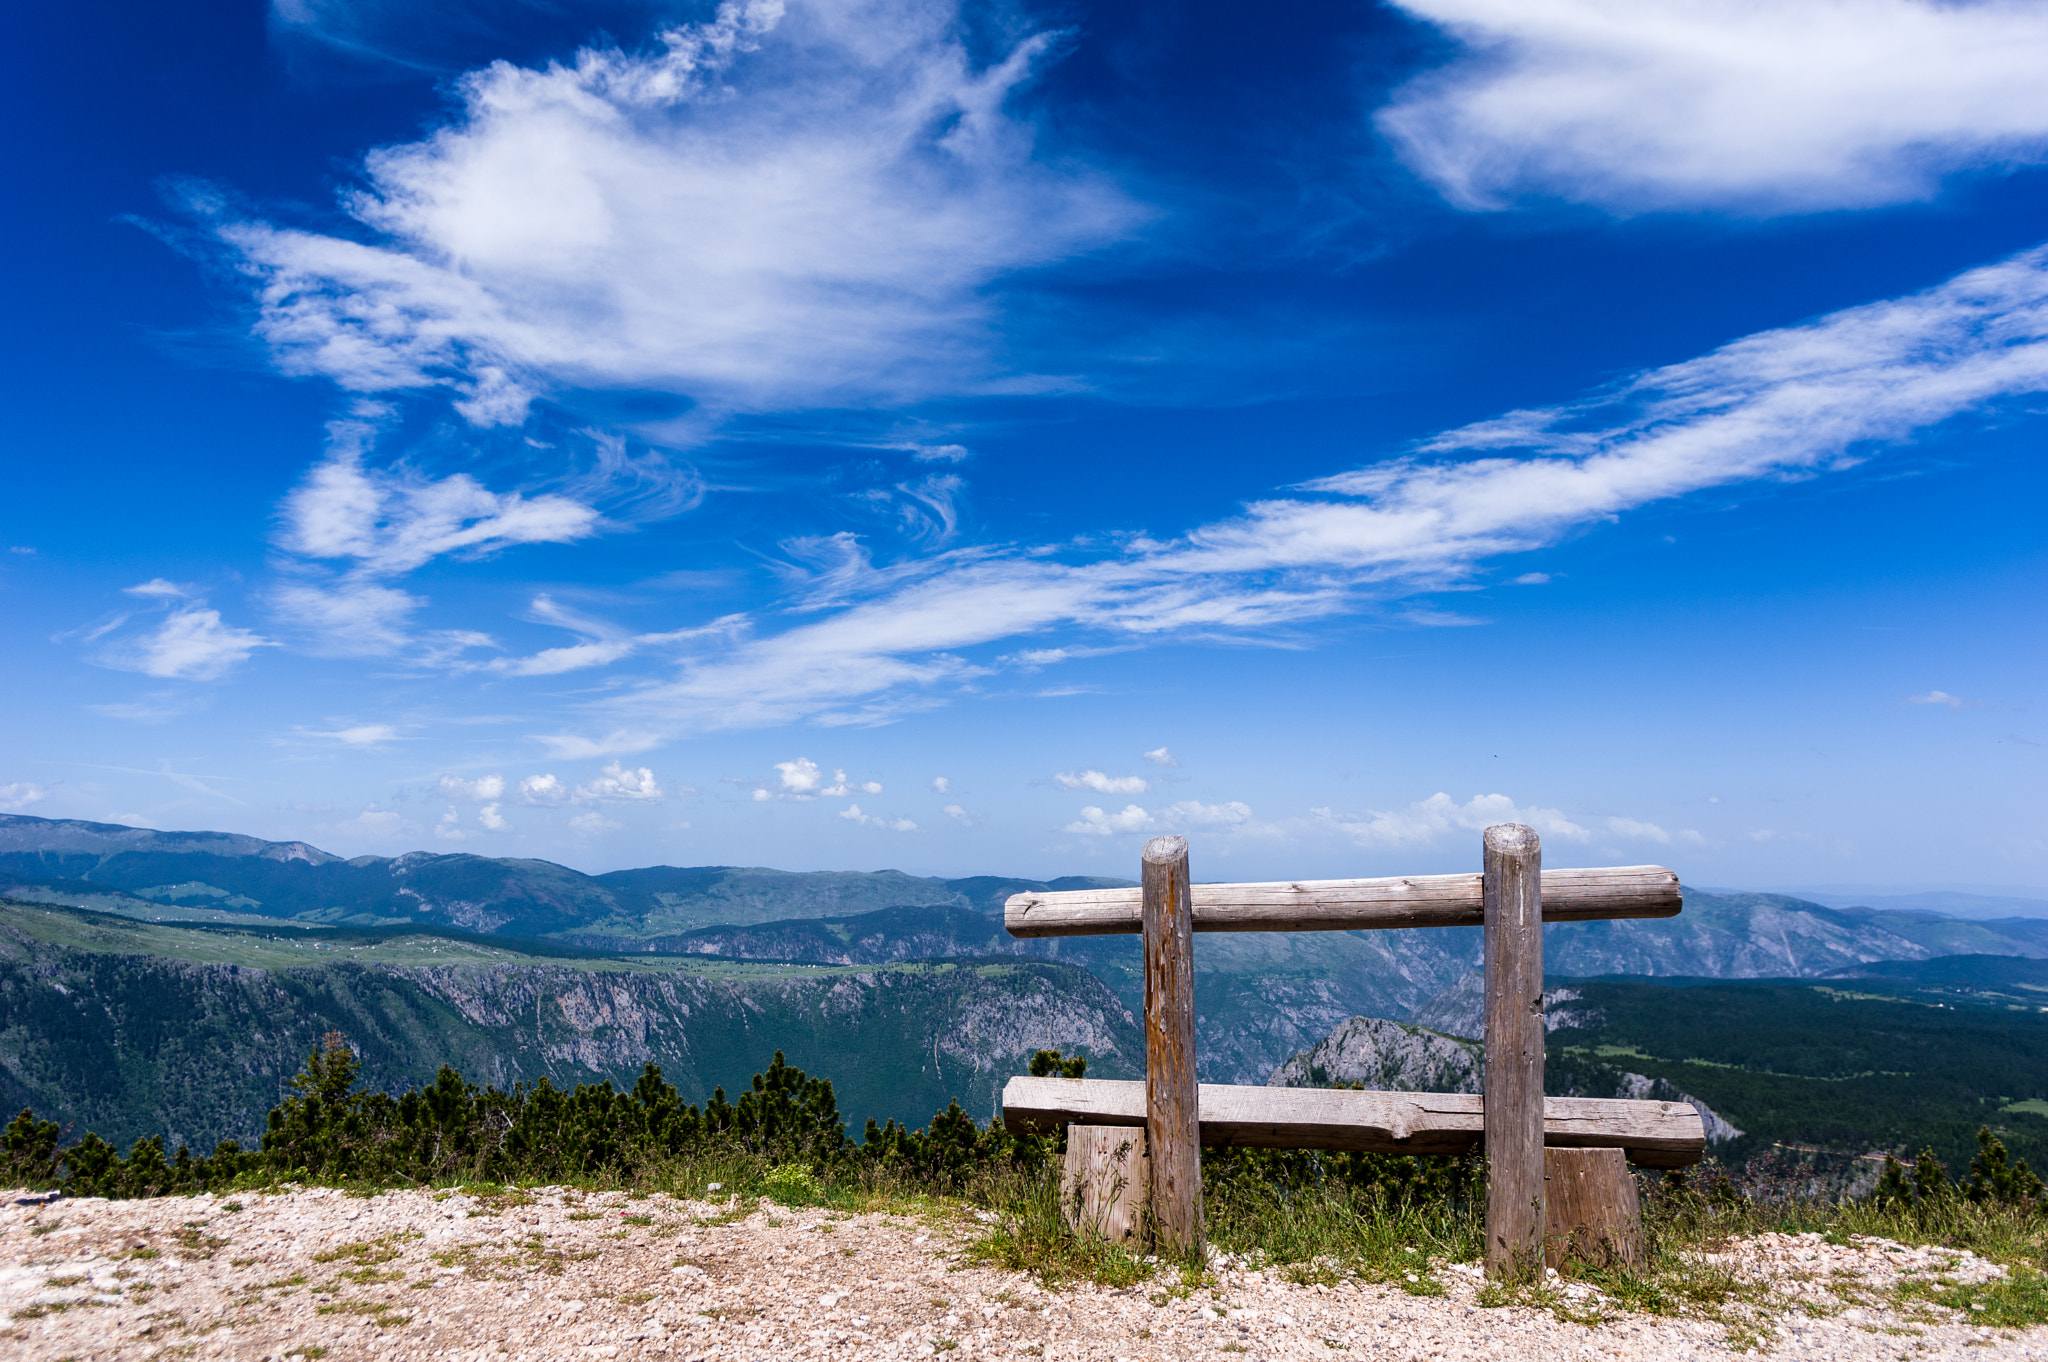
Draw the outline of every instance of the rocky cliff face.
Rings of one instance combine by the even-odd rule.
[[[1268,1086],[1327,1087],[1358,1084],[1369,1090],[1474,1093],[1481,1091],[1481,1045],[1418,1026],[1379,1018],[1355,1017],[1346,1020],[1311,1049],[1295,1054],[1265,1080]]]
[[[1293,1055],[1266,1079],[1267,1086],[1331,1087],[1355,1084],[1374,1091],[1477,1093],[1483,1091],[1483,1045],[1476,1040],[1382,1018],[1356,1017],[1347,1019],[1313,1047]],[[1698,1099],[1665,1081],[1574,1057],[1571,1062],[1546,1067],[1546,1091],[1551,1095],[1688,1102],[1700,1112],[1709,1143],[1723,1143],[1744,1134]],[[1597,1009],[1571,1008],[1582,996],[1569,988],[1545,992],[1547,1030],[1597,1024]]]
[[[1126,1077],[1142,1073],[1143,1046],[1131,1014],[1109,990],[1083,970],[1045,961],[942,961],[841,970],[719,965],[652,969],[539,961],[437,965],[322,964],[276,969],[53,945],[0,927],[0,1103],[9,1113],[28,1105],[78,1134],[89,1127],[124,1146],[146,1134],[207,1149],[220,1138],[254,1139],[290,1078],[327,1030],[344,1033],[363,1059],[366,1084],[391,1091],[428,1081],[444,1062],[479,1082],[631,1083],[645,1063],[656,1063],[687,1100],[701,1101],[718,1085],[734,1093],[782,1049],[793,1064],[832,1080],[854,1133],[868,1116],[920,1124],[956,1096],[978,1119],[989,1119],[1002,1084],[1044,1046],[1088,1055],[1091,1075]],[[221,939],[184,931],[192,955],[219,951]]]

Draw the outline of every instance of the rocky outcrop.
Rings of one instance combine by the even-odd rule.
[[[1483,1047],[1480,1042],[1418,1025],[1370,1017],[1351,1017],[1310,1049],[1295,1054],[1266,1079],[1267,1086],[1332,1087],[1355,1085],[1376,1091],[1480,1093],[1483,1089]],[[1597,1064],[1576,1063],[1545,1077],[1555,1080],[1546,1084],[1551,1095],[1687,1102],[1700,1112],[1709,1143],[1725,1143],[1744,1134],[1698,1099],[1665,1080]],[[1582,999],[1576,990],[1560,989],[1545,993],[1546,1021]]]
[[[1419,1026],[1378,1018],[1354,1017],[1345,1021],[1311,1049],[1295,1054],[1266,1079],[1267,1086],[1320,1087],[1359,1085],[1368,1090],[1477,1093],[1481,1089],[1481,1045]]]

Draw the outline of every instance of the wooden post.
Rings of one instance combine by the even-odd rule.
[[[1483,838],[1484,1009],[1485,1013],[1484,1145],[1487,1162],[1486,1273],[1498,1279],[1539,1278],[1544,1264],[1544,1025],[1540,838],[1526,825],[1508,824],[1486,828]]]
[[[1203,1238],[1192,955],[1192,914],[1186,841],[1177,835],[1152,838],[1143,848],[1141,874],[1147,1058],[1146,1081],[1146,1126],[1150,1171],[1150,1207],[1155,1253],[1180,1255],[1200,1252]]]
[[[1074,1124],[1068,1126],[1062,1190],[1063,1209],[1077,1232],[1097,1234],[1114,1244],[1143,1237],[1149,1191],[1149,1162],[1145,1149],[1145,1131],[1139,1127]]]
[[[1622,1150],[1547,1148],[1544,1152],[1546,1191],[1545,1261],[1547,1266],[1560,1269],[1570,1257],[1600,1268],[1641,1272],[1647,1264],[1647,1249],[1637,1187]]]

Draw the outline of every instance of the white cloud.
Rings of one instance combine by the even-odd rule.
[[[951,782],[946,776],[935,776],[930,783],[930,788],[936,792],[943,795],[951,792]]]
[[[441,387],[476,425],[516,423],[537,394],[564,387],[629,387],[687,394],[711,412],[852,404],[987,387],[1002,380],[985,352],[996,281],[1116,238],[1137,220],[1137,209],[1102,177],[1034,156],[1031,124],[1008,107],[1052,46],[1050,34],[1031,35],[977,70],[952,5],[904,0],[825,4],[746,0],[722,5],[713,20],[664,29],[654,52],[590,48],[540,70],[499,62],[459,80],[460,114],[429,137],[370,154],[362,188],[343,199],[359,230],[347,237],[220,217],[215,197],[192,196],[256,288],[260,333],[287,372],[322,375],[358,393]]]
[[[566,803],[569,797],[569,787],[551,773],[531,775],[522,779],[519,786],[520,797],[527,803],[545,805]]]
[[[1906,703],[1916,705],[1939,705],[1959,710],[1968,706],[1973,702],[1940,690],[1931,690],[1927,692],[1907,697]]]
[[[339,829],[381,838],[395,836],[405,831],[409,824],[397,811],[381,809],[376,803],[368,804],[359,815],[338,824]]]
[[[125,594],[150,599],[164,600],[185,598],[193,594],[190,589],[162,578],[154,578],[146,582],[122,589]]]
[[[492,659],[483,669],[524,676],[556,675],[589,667],[609,665],[647,649],[694,639],[732,637],[745,629],[745,615],[726,615],[704,626],[664,632],[633,633],[564,607],[547,594],[540,594],[530,604],[528,618],[555,625],[581,636],[582,643],[543,650],[527,657]]]
[[[1552,579],[1552,574],[1541,572],[1527,572],[1519,575],[1511,579],[1513,584],[1522,585],[1541,585],[1548,584]]]
[[[165,679],[207,681],[219,679],[261,647],[275,646],[271,641],[250,630],[226,624],[220,612],[195,602],[172,607],[160,625],[144,634],[117,642],[100,652],[95,659],[102,665]],[[169,597],[155,588],[165,585],[159,581],[129,589],[137,593]]]
[[[444,798],[466,802],[493,803],[503,798],[507,783],[501,774],[493,773],[468,781],[449,775],[440,776],[439,791]],[[552,781],[553,777],[529,777],[529,782],[540,779]]]
[[[1234,801],[1224,804],[1206,804],[1190,800],[1176,802],[1161,811],[1160,818],[1169,825],[1202,828],[1242,827],[1254,823],[1253,813],[1249,806],[1239,801]]]
[[[367,749],[400,740],[402,734],[394,727],[387,724],[364,724],[337,730],[297,730],[304,738],[321,739],[347,747]]]
[[[1064,826],[1063,831],[1085,835],[1105,836],[1120,833],[1147,831],[1156,826],[1152,816],[1140,806],[1129,804],[1120,813],[1110,814],[1098,806],[1084,806],[1077,821]]]
[[[853,803],[839,813],[839,817],[856,823],[862,826],[880,827],[899,832],[912,832],[918,830],[918,825],[910,819],[868,815],[862,811],[858,803]]]
[[[1522,823],[1533,827],[1545,837],[1584,843],[1592,834],[1557,810],[1533,806],[1519,806],[1507,796],[1496,794],[1476,796],[1461,805],[1441,792],[1400,810],[1374,810],[1361,817],[1341,817],[1324,808],[1310,811],[1363,846],[1388,847],[1427,846],[1452,833],[1480,831],[1489,826],[1506,823]]]
[[[1058,547],[948,550],[891,569],[849,572],[810,620],[771,637],[743,637],[685,660],[676,678],[647,682],[594,702],[617,753],[692,731],[774,726],[807,719],[828,724],[884,723],[930,705],[1002,664],[970,660],[965,650],[1064,629],[1111,635],[1130,645],[1158,639],[1242,638],[1471,580],[1479,564],[1498,555],[1533,550],[1648,504],[1728,485],[1808,477],[1847,467],[1940,422],[2048,388],[2048,249],[2035,249],[1905,298],[1856,307],[1813,322],[1750,336],[1699,358],[1644,373],[1580,402],[1510,414],[1432,437],[1405,457],[1319,479],[1169,541],[1133,536],[1115,553],[1067,563]]]
[[[1671,835],[1658,825],[1626,817],[1614,816],[1606,820],[1607,829],[1615,835],[1629,839],[1668,843],[1672,840]]]
[[[16,812],[49,798],[49,788],[33,782],[12,782],[0,785],[0,811]]]
[[[976,826],[976,821],[972,815],[959,804],[946,804],[941,811],[950,818],[966,826]]]
[[[14,545],[9,547],[9,552],[13,554],[29,556],[35,555],[37,551],[34,546]]]
[[[572,799],[579,803],[618,802],[655,802],[662,799],[664,793],[649,767],[627,768],[616,760],[604,766],[600,776],[575,788]]]
[[[807,758],[799,757],[791,761],[776,763],[773,769],[777,771],[780,784],[780,793],[783,797],[798,800],[815,799],[823,783],[821,767]]]
[[[622,825],[596,811],[590,811],[570,818],[568,822],[571,827],[588,834],[592,834],[619,829]]]
[[[1162,746],[1142,753],[1143,758],[1149,762],[1162,767],[1176,768],[1180,766],[1180,762],[1176,759],[1166,746]]]
[[[1053,778],[1056,784],[1065,789],[1087,788],[1100,793],[1126,795],[1147,792],[1150,783],[1142,776],[1111,777],[1098,770],[1088,769],[1077,774],[1070,772],[1059,772]]]
[[[407,469],[381,470],[366,468],[355,448],[346,443],[285,499],[283,537],[284,546],[310,560],[345,560],[363,572],[378,575],[407,572],[447,554],[481,555],[513,544],[573,542],[599,532],[603,519],[592,507],[558,494],[494,493],[465,473],[434,480]]]
[[[912,448],[913,458],[921,462],[940,462],[959,463],[970,457],[971,451],[965,446],[950,443],[936,446],[916,446]]]
[[[456,806],[450,805],[436,824],[434,831],[437,838],[459,841],[467,838],[470,834],[459,826],[460,814]]]
[[[1946,174],[2048,160],[2048,9],[2014,0],[1946,4],[1935,0],[1783,0],[1396,0],[1403,9],[1448,31],[1464,48],[1457,61],[1402,88],[1376,120],[1410,165],[1463,208],[1498,208],[1533,193],[1619,210],[1708,207],[1765,213],[1861,208],[1931,198]]]

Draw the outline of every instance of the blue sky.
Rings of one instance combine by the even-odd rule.
[[[2043,440],[2048,387],[2048,5],[1419,0],[1257,12],[1217,5],[450,4],[281,3],[17,8],[5,18],[7,499],[0,503],[0,602],[9,623],[0,800],[11,812],[302,838],[347,854],[427,849],[546,857],[591,870],[662,861],[1007,874],[1130,873],[1145,835],[1185,832],[1204,879],[1416,873],[1475,866],[1479,827],[1517,817],[1542,830],[1551,864],[1663,861],[1701,885],[2043,888]]]

